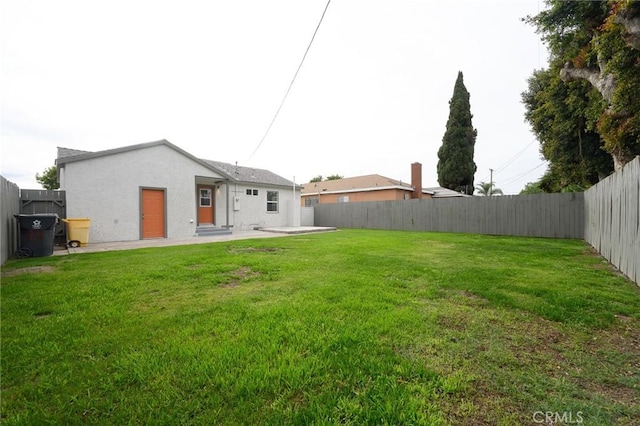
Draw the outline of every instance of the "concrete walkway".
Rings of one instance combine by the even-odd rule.
[[[68,248],[57,247],[54,251],[53,255],[64,255],[78,253],[100,252],[107,251],[128,250],[151,247],[157,247],[199,244],[257,238],[270,238],[311,233],[335,231],[336,227],[309,227],[301,226],[299,227],[283,227],[263,228],[259,230],[233,230],[232,234],[228,235],[212,236],[197,236],[182,238],[165,238],[127,241],[98,243],[89,243],[86,247]]]

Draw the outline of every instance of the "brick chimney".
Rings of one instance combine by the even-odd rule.
[[[411,164],[411,184],[414,189],[412,194],[412,198],[422,199],[422,166],[420,162],[416,162]]]

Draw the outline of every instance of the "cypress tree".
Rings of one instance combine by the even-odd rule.
[[[471,195],[474,190],[474,176],[476,169],[476,165],[474,161],[474,149],[477,132],[473,127],[469,100],[470,96],[463,82],[463,75],[460,71],[456,80],[452,97],[449,103],[450,112],[441,146],[438,152],[439,161],[437,166],[438,180],[440,186]]]

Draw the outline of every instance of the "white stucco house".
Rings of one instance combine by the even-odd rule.
[[[300,186],[267,170],[245,167],[197,158],[166,140],[162,140],[95,152],[91,152],[59,147],[56,161],[60,189],[66,191],[67,218],[91,218],[90,242],[126,241],[153,238],[178,238],[205,234],[217,231],[227,232],[231,229],[251,229],[259,227],[300,226]]]

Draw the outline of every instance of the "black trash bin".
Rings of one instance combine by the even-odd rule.
[[[58,222],[58,214],[21,214],[19,215],[14,215],[18,222],[19,231],[18,248],[16,252],[16,257],[20,258],[49,256],[53,254],[55,234],[55,226]]]

